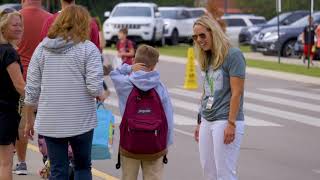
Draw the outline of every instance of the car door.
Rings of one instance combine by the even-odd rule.
[[[178,15],[177,24],[177,25],[179,33],[179,37],[186,37],[190,35],[191,35],[190,32],[193,29],[190,27],[190,23],[187,21],[190,19],[190,15],[188,11],[183,9],[183,10],[178,11],[177,17]]]
[[[242,28],[247,26],[246,22],[241,18],[223,18],[225,21],[227,25],[226,32],[228,36],[232,42],[238,42],[238,37],[240,32]]]

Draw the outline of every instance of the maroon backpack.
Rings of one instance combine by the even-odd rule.
[[[163,108],[162,103],[158,94],[154,88],[147,91],[143,91],[134,86],[127,100],[125,111],[120,125],[120,142],[119,151],[121,155],[131,158],[141,160],[154,160],[164,156],[164,163],[168,162],[165,156],[167,152],[167,140],[168,126],[166,116]],[[120,167],[120,163],[116,168]]]

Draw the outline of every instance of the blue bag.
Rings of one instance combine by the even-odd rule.
[[[99,102],[98,104],[97,102],[97,116],[98,124],[96,128],[94,130],[91,155],[92,160],[98,160],[111,159],[112,147],[113,142],[114,126],[114,116],[113,116],[111,111],[106,109],[103,104],[103,103]]]

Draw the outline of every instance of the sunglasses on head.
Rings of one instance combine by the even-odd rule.
[[[203,40],[204,39],[206,39],[206,34],[204,33],[199,33],[201,34],[196,34],[192,35],[192,38],[195,42],[198,38],[198,37]]]
[[[2,17],[4,15],[15,12],[16,10],[12,8],[5,8],[5,9],[1,11],[0,16]]]

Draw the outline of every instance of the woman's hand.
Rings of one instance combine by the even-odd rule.
[[[34,124],[33,120],[32,123],[30,120],[26,120],[28,121],[25,126],[24,133],[24,137],[29,138],[27,139],[33,140],[34,132]]]
[[[141,70],[145,71],[147,69],[144,63],[136,63],[132,65],[132,71],[135,72]]]
[[[194,133],[194,137],[196,142],[199,142],[199,133],[200,125],[198,124],[195,129]]]
[[[233,142],[235,138],[235,133],[236,127],[233,125],[229,123],[228,123],[224,131],[224,142],[225,144],[229,144]]]
[[[26,123],[24,131],[24,137],[29,138],[27,139],[33,140],[34,132],[34,120],[35,122],[34,107],[30,105],[28,105],[26,104],[24,108],[25,115],[26,121]]]

